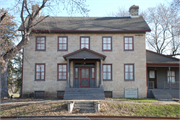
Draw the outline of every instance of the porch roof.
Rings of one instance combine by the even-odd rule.
[[[85,48],[78,50],[70,53],[63,56],[65,60],[68,59],[100,59],[105,60],[106,56],[104,55],[89,49]]]

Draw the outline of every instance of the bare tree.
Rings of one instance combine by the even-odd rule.
[[[147,42],[151,49],[156,51],[158,53],[162,53],[170,51],[169,55],[173,56],[178,55],[180,55],[179,50],[180,43],[179,39],[180,21],[180,17],[177,11],[176,11],[170,6],[165,6],[164,4],[160,4],[156,7],[148,8],[144,17],[151,28],[151,33],[148,33],[146,38]]]
[[[67,10],[71,16],[74,12],[78,12],[82,14],[87,14],[89,10],[85,7],[87,7],[85,4],[85,0],[18,0],[17,3],[17,5],[21,5],[20,10],[20,16],[22,24],[22,26],[21,39],[19,43],[20,44],[18,44],[7,51],[3,51],[0,55],[0,61],[1,79],[1,98],[8,97],[7,82],[7,72],[8,64],[9,60],[13,58],[20,50],[24,48],[25,44],[26,46],[30,40],[29,37],[31,33],[32,27],[36,26],[38,24],[48,17],[48,15],[45,16],[40,19],[36,19],[42,9],[48,7],[53,10],[54,5],[55,6],[58,6],[59,8],[63,7],[63,9]],[[32,5],[35,5],[35,11],[34,11],[31,9]]]

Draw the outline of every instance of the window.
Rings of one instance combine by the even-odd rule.
[[[58,37],[58,50],[61,51],[67,51],[68,49],[68,38],[66,37]]]
[[[91,69],[91,78],[94,79],[95,79],[95,68],[93,66]]]
[[[58,80],[67,80],[67,65],[65,64],[58,64]]]
[[[124,67],[124,72],[125,80],[134,80],[134,64],[125,64]]]
[[[41,98],[45,97],[45,91],[37,91],[33,92],[35,93],[35,98]]]
[[[167,71],[167,82],[169,83],[171,80],[171,84],[175,84],[176,80],[176,76],[175,71],[169,71],[171,72]],[[170,78],[170,79],[169,80],[169,78]]]
[[[105,97],[108,98],[112,98],[112,91],[104,91]]]
[[[39,37],[41,36],[37,37],[36,38],[36,50],[39,51],[45,51],[46,49],[46,38],[43,36]]]
[[[80,37],[80,47],[81,49],[85,48],[90,49],[90,37]]]
[[[103,37],[102,40],[102,45],[103,51],[111,51],[112,49],[112,37]]]
[[[110,64],[104,64],[103,67],[103,80],[112,80],[112,65]]]
[[[36,64],[35,67],[35,80],[45,80],[45,64]]]
[[[133,46],[134,48],[134,42],[133,37],[124,37],[124,50],[127,51],[133,51],[134,50]]]
[[[79,72],[77,67],[75,67],[75,79],[78,79],[78,76]]]
[[[57,91],[57,98],[64,98],[64,91]]]
[[[149,73],[149,78],[155,78],[155,71],[154,70],[150,70]]]

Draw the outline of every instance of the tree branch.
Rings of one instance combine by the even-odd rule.
[[[2,22],[6,15],[6,11],[1,17],[1,19],[0,24]]]
[[[42,19],[36,23],[30,26],[29,28],[33,28],[32,27],[37,25],[38,24],[46,18],[50,16],[49,15],[47,16],[46,16]]]

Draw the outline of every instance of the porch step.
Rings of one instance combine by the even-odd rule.
[[[105,98],[104,93],[104,89],[102,88],[66,88],[65,91],[64,96],[64,100],[104,100]]]
[[[91,102],[87,101],[89,102],[85,102],[81,101],[83,102],[76,101],[74,104],[74,106],[73,111],[77,111],[81,113],[83,112],[83,113],[87,112],[85,113],[93,112],[94,114],[95,110],[94,102]]]
[[[164,90],[152,90],[152,93],[156,99],[161,100],[172,100],[172,96],[171,95],[168,91]]]

